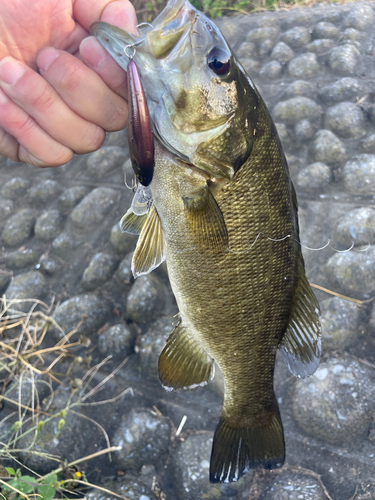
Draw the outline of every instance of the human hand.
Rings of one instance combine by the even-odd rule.
[[[105,131],[121,130],[127,123],[127,105],[126,74],[114,61],[94,37],[88,37],[90,24],[99,20],[111,23],[135,34],[136,17],[134,9],[128,0],[0,0],[0,154],[16,161],[23,161],[39,167],[58,166],[68,162],[75,153],[87,153],[98,149],[105,141]]]

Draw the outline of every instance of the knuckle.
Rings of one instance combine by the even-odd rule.
[[[30,103],[32,107],[37,109],[42,112],[47,112],[56,102],[56,96],[49,92],[45,85],[44,87],[39,89],[36,93],[30,96]]]
[[[82,154],[87,153],[98,150],[103,144],[106,136],[104,130],[98,126],[90,126],[85,129],[85,131],[81,141],[82,146],[79,151],[75,152]]]
[[[127,123],[127,117],[128,115],[126,106],[117,106],[110,111],[113,111],[107,114],[106,121],[106,131],[115,131],[123,129]]]
[[[59,86],[67,92],[74,92],[78,88],[82,81],[83,77],[83,73],[77,65],[71,64],[73,65],[67,66],[61,77]]]

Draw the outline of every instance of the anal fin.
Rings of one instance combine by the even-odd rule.
[[[214,377],[214,371],[213,360],[207,353],[188,332],[181,322],[173,331],[169,337],[159,359],[159,379],[166,390],[194,389],[193,388],[206,385]]]
[[[295,292],[288,326],[280,344],[280,348],[282,353],[284,362],[293,375],[303,378],[312,375],[319,365],[321,354],[321,327],[319,319],[320,310],[318,302],[309,284],[305,274],[303,259],[302,255],[300,255],[298,266],[298,283]]]
[[[275,398],[275,409],[269,415],[266,424],[243,427],[233,427],[225,417],[221,416],[214,435],[210,466],[210,483],[216,483],[237,481],[247,470],[256,468],[271,469],[281,468],[285,460],[285,448],[283,428],[277,404]]]
[[[132,271],[135,278],[141,275],[150,273],[154,269],[160,265],[165,260],[166,254],[165,243],[163,231],[158,214],[154,205],[153,205],[147,214],[147,218],[142,228],[133,257],[132,264]]]

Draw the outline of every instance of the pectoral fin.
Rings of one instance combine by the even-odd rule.
[[[191,389],[200,386],[206,385],[214,376],[214,372],[213,361],[206,352],[189,333],[185,327],[180,323],[172,332],[159,358],[159,377],[161,382],[165,389],[170,390]]]
[[[120,227],[122,232],[126,232],[131,234],[138,235],[141,233],[142,228],[146,221],[148,215],[146,214],[139,216],[134,214],[131,208],[129,208],[125,215],[122,218],[120,222]]]
[[[225,221],[222,213],[214,197],[207,186],[205,186],[192,195],[183,197],[183,201],[186,209],[186,218],[192,235],[195,239],[197,244],[206,248],[221,250],[228,247],[228,236]]]
[[[299,263],[299,281],[295,293],[289,323],[280,345],[281,350],[285,364],[289,369],[293,375],[303,378],[313,374],[318,367],[321,355],[321,327],[319,319],[319,305],[314,295],[305,275],[303,260],[301,255]]]
[[[140,275],[147,274],[160,265],[165,259],[165,243],[163,231],[159,217],[157,212],[155,206],[152,206],[143,225],[132,260],[132,271],[135,278]]]

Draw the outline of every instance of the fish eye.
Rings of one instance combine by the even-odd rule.
[[[221,76],[228,74],[230,69],[230,56],[229,52],[222,48],[218,47],[214,47],[209,53],[207,57],[207,65],[216,75]]]

